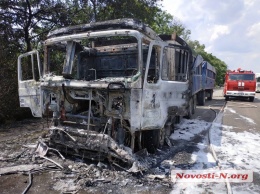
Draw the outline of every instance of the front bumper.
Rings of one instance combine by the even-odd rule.
[[[228,96],[233,97],[231,96],[236,97],[254,97],[255,96],[255,92],[241,91],[227,91],[225,96]]]

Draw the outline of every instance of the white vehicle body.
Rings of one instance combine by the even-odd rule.
[[[118,156],[120,151],[119,145],[129,147],[134,151],[145,148],[152,150],[163,144],[170,134],[174,124],[179,117],[189,115],[194,102],[191,95],[191,77],[192,55],[190,48],[178,37],[168,42],[163,40],[153,32],[150,28],[139,22],[131,19],[124,19],[77,26],[59,29],[49,33],[48,39],[44,43],[44,61],[43,68],[40,64],[40,59],[38,51],[34,51],[21,55],[18,60],[18,75],[20,107],[30,107],[34,117],[51,117],[54,125],[51,129],[53,133],[52,139],[55,147],[67,146],[71,143],[75,147],[73,142],[68,143],[63,140],[59,131],[65,131],[72,136],[85,137],[84,150],[78,155],[93,158],[92,151],[102,151],[110,154],[114,157]],[[29,79],[24,77],[24,58],[26,63],[31,61],[32,75]],[[38,80],[35,71],[36,64],[38,68]],[[104,146],[108,141],[110,146]]]

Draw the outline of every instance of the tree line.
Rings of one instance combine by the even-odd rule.
[[[0,123],[8,120],[28,117],[32,114],[27,110],[19,108],[18,88],[17,77],[17,57],[22,53],[30,51],[37,48],[38,43],[45,40],[49,31],[57,28],[67,26],[113,19],[124,18],[135,18],[140,20],[149,25],[153,30],[159,34],[171,34],[175,32],[181,37],[186,40],[191,47],[206,60],[210,62],[217,70],[217,74],[216,83],[219,85],[223,83],[224,75],[227,69],[227,65],[222,61],[210,53],[205,52],[205,45],[201,44],[196,40],[190,40],[191,31],[187,29],[180,21],[170,14],[161,9],[160,1],[154,0],[0,0],[0,64],[1,68],[0,75]]]

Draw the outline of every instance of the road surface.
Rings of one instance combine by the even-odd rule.
[[[207,101],[205,106],[197,106],[196,111],[191,120],[184,119],[182,123],[176,126],[176,129],[170,138],[174,148],[162,148],[158,153],[166,152],[166,158],[156,156],[150,156],[157,159],[158,165],[142,175],[136,175],[130,174],[124,171],[119,171],[107,164],[103,168],[99,167],[97,163],[91,162],[83,163],[81,159],[69,158],[62,162],[56,155],[49,155],[49,157],[71,168],[72,172],[61,171],[34,173],[32,184],[27,193],[50,193],[48,194],[65,193],[142,193],[140,194],[150,193],[227,193],[226,185],[224,183],[216,184],[212,183],[198,184],[176,184],[171,181],[171,177],[170,170],[175,168],[188,169],[210,169],[216,167],[216,162],[211,155],[208,142],[209,126],[212,126],[212,134],[213,138],[212,143],[217,155],[223,166],[229,168],[248,169],[254,171],[254,179],[253,183],[230,183],[234,193],[260,193],[259,185],[260,181],[259,175],[260,167],[258,157],[260,154],[257,149],[260,145],[260,130],[259,126],[260,122],[259,116],[260,110],[260,95],[258,93],[254,102],[233,100],[228,102],[223,114],[222,113],[216,122],[215,117],[226,102],[223,97],[221,89],[216,89],[213,94],[213,100]],[[19,122],[9,127],[4,127],[0,128],[0,169],[7,166],[12,166],[24,164],[40,164],[46,162],[43,160],[33,159],[32,155],[33,149],[29,149],[28,145],[37,143],[38,136],[44,136],[45,131],[42,129],[46,126],[46,122],[41,120]],[[29,183],[29,177],[20,174],[0,175],[0,194],[18,193],[22,193]]]

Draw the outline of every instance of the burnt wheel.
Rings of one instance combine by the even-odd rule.
[[[191,119],[192,115],[192,113],[193,115],[195,111],[194,106],[194,101],[192,97],[189,102],[188,112],[186,116],[185,117],[185,118],[190,119]]]
[[[142,132],[142,147],[145,148],[146,148],[149,153],[155,153],[156,149],[159,147],[160,143],[160,130],[147,130]]]

